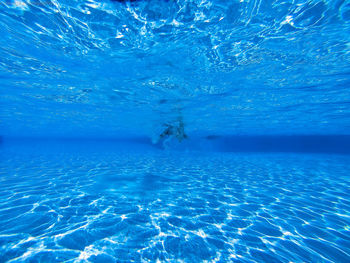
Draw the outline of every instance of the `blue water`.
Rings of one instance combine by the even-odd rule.
[[[1,95],[0,127],[2,135],[15,136],[26,136],[114,137],[119,134],[154,136],[159,133],[160,123],[174,120],[181,114],[186,125],[186,133],[246,134],[349,134],[350,126],[349,86],[350,60],[350,3],[346,0],[287,0],[283,1],[259,0],[149,0],[122,3],[106,0],[1,0],[0,5],[0,65]]]
[[[0,262],[283,262],[350,262],[350,1],[345,0],[80,0],[0,0]]]
[[[292,262],[348,262],[350,253],[350,199],[349,184],[350,156],[317,154],[268,153],[166,152],[146,146],[133,148],[107,144],[96,149],[94,141],[81,150],[78,144],[64,143],[63,149],[53,143],[43,145],[34,151],[30,143],[6,145],[1,155],[0,206],[0,252],[2,262],[119,262],[167,262]],[[50,150],[45,149],[45,145],[50,145]]]

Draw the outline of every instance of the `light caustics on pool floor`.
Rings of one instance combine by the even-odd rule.
[[[0,174],[0,262],[147,262],[164,261],[199,262],[203,261],[216,262],[348,262],[350,253],[350,219],[349,184],[350,157],[337,155],[200,153],[192,154],[155,151],[155,152],[92,154],[77,153],[46,155],[37,153],[30,156],[23,154],[1,155]]]

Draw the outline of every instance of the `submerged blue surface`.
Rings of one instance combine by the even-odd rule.
[[[124,147],[115,143],[96,148],[95,143],[85,144],[83,151],[69,143],[62,149],[52,144],[45,144],[52,150],[44,150],[44,145],[36,150],[31,146],[8,144],[2,148],[0,170],[0,261],[21,262],[154,262],[158,261],[211,262],[348,262],[350,253],[350,201],[349,184],[350,156],[319,154],[194,152],[166,151],[145,146]]]
[[[142,0],[129,1],[109,0],[1,0],[0,5],[0,262],[270,262],[350,262],[350,2],[346,0]]]

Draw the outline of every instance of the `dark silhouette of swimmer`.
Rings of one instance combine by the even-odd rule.
[[[164,124],[165,128],[164,131],[160,134],[159,138],[160,140],[164,139],[165,140],[169,138],[169,139],[173,137],[177,138],[180,143],[182,140],[187,138],[187,136],[185,133],[184,128],[184,124],[182,120],[182,118],[178,118],[177,122],[173,123],[175,124],[170,124],[168,123]]]

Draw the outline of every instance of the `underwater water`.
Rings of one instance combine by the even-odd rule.
[[[188,133],[223,134],[348,134],[350,127],[349,87],[350,59],[350,2],[342,0],[240,0],[139,0],[134,2],[105,0],[1,0],[0,5],[0,58],[1,102],[0,120],[1,135],[16,136],[100,136],[113,137],[121,133],[151,136],[158,133],[160,123],[175,120],[181,114]]]
[[[345,0],[41,0],[0,0],[0,262],[300,262],[350,262],[350,2]]]
[[[271,153],[237,153],[164,151],[160,149],[156,150],[146,146],[132,149],[109,144],[96,149],[94,141],[82,150],[77,143],[74,148],[68,142],[63,149],[52,143],[48,151],[43,145],[34,152],[30,143],[24,145],[8,144],[1,155],[0,173],[0,250],[1,262],[203,262],[348,262],[350,253],[350,199],[349,184],[350,156],[319,154]]]

